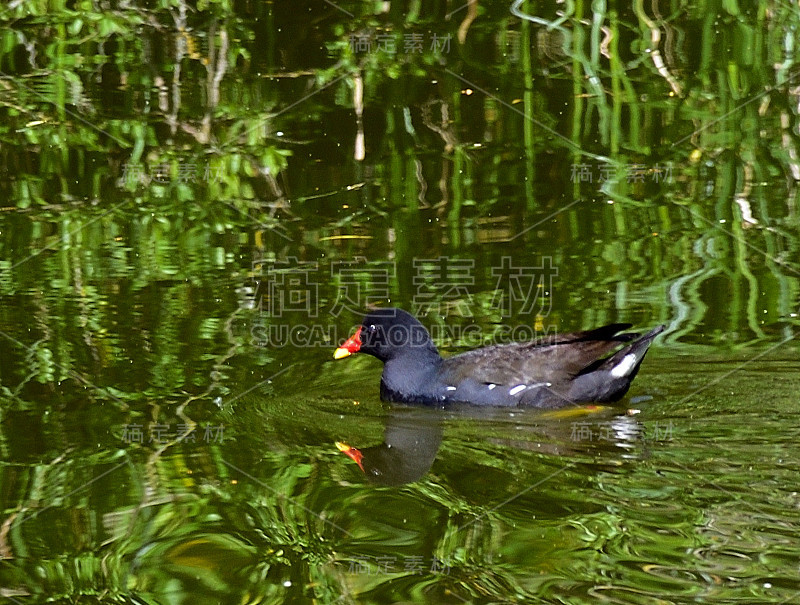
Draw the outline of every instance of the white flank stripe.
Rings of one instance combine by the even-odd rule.
[[[518,385],[509,390],[509,395],[513,396],[518,394],[525,390],[527,387],[527,385]]]
[[[637,360],[636,354],[628,354],[623,358],[621,362],[614,367],[610,372],[611,376],[616,378],[620,378],[628,375],[631,370],[635,367]]]

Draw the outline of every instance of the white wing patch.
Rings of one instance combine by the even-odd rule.
[[[638,360],[637,356],[634,354],[628,354],[610,371],[611,377],[620,378],[628,375],[635,366]]]
[[[522,392],[527,389],[537,388],[542,387],[549,387],[553,384],[549,382],[543,383],[538,383],[527,385],[522,384],[514,387],[509,390],[509,395],[514,396]],[[490,388],[491,388],[497,385],[491,385]]]

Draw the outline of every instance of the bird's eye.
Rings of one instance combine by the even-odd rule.
[[[376,325],[372,324],[370,324],[367,329],[369,333],[375,333],[377,329]]]

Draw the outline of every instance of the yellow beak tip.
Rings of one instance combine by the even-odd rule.
[[[333,355],[335,360],[342,359],[352,354],[346,349],[342,347],[335,349],[334,355]]]
[[[347,451],[351,449],[350,446],[342,442],[335,442],[335,444],[339,451],[343,452]]]

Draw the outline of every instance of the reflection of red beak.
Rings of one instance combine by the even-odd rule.
[[[336,442],[336,447],[343,453],[349,457],[358,464],[358,465],[364,473],[364,468],[362,463],[363,455],[361,451],[344,443],[340,442]]]
[[[361,328],[359,327],[357,331],[334,352],[334,359],[341,359],[359,351],[362,344],[360,338]]]

